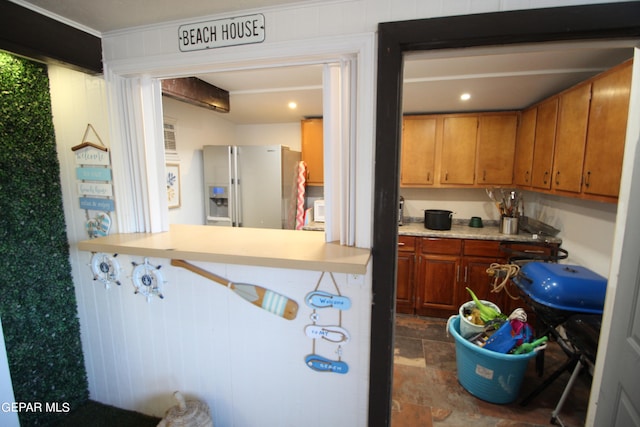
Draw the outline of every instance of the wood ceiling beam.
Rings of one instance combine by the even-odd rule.
[[[194,77],[189,77],[185,78],[179,78],[162,80],[162,87],[163,95],[194,105],[214,110],[220,112],[228,113],[230,109],[229,92]]]
[[[46,63],[60,64],[76,70],[93,74],[99,74],[103,73],[101,38],[95,36],[9,1],[5,0],[0,0],[0,49],[18,55]]]

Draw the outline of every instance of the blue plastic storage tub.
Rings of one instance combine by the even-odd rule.
[[[458,381],[469,393],[478,398],[492,403],[501,404],[511,403],[517,399],[528,364],[529,360],[535,357],[537,353],[533,352],[520,355],[504,354],[484,349],[463,338],[460,334],[460,317],[455,315],[449,323],[449,331],[455,340],[456,348],[456,357]]]

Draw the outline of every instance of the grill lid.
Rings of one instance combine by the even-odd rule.
[[[524,265],[513,281],[529,298],[538,303],[555,309],[596,314],[602,314],[606,292],[607,280],[598,274],[582,266],[539,262],[531,262]]]

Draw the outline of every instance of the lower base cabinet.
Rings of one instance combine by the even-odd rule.
[[[415,252],[415,247],[416,237],[406,236],[399,236],[398,243],[397,276],[396,301],[396,311],[400,313],[413,314],[414,310],[414,287],[415,261],[416,257]]]
[[[502,250],[500,241],[484,240],[399,236],[396,303],[396,311],[399,313],[442,318],[447,318],[458,313],[459,306],[472,299],[466,289],[470,288],[479,298],[493,302],[500,307],[503,312],[510,313],[513,309],[521,307],[530,312],[521,299],[513,300],[506,291],[492,292],[494,280],[486,271],[493,263],[508,264],[507,254]],[[513,283],[508,282],[506,287],[510,294],[516,298],[519,294]],[[509,244],[510,248],[518,249],[518,242]],[[552,246],[544,249],[548,255],[553,250]],[[527,250],[531,246],[523,246]]]

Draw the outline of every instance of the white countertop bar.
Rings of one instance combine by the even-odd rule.
[[[350,247],[324,241],[324,233],[304,231],[222,227],[191,225],[171,225],[169,231],[158,233],[145,233],[117,234],[78,242],[78,249],[93,252],[118,253],[151,257],[232,264],[332,272],[352,274],[365,274],[371,253],[369,249]]]

